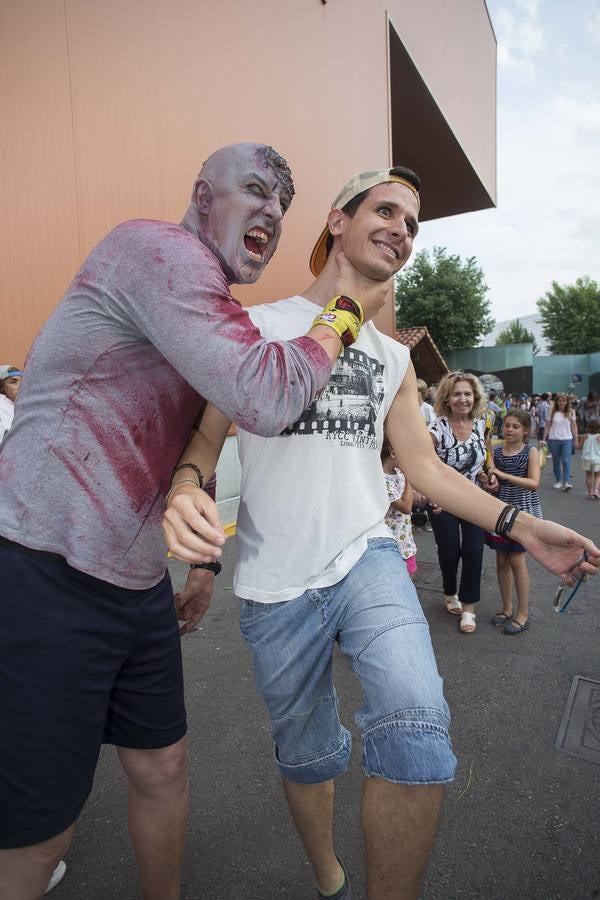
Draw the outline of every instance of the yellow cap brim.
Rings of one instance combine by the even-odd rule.
[[[364,172],[354,176],[344,187],[333,203],[332,209],[341,209],[357,195],[380,184],[395,182],[402,184],[412,190],[420,209],[420,201],[419,192],[411,182],[400,176],[392,174],[389,170]],[[328,226],[325,226],[313,248],[309,262],[310,270],[315,277],[319,275],[325,265],[327,257],[326,246],[329,233]]]
[[[309,266],[312,273],[315,277],[319,275],[325,265],[327,257],[326,247],[329,230],[328,226],[326,225],[315,244],[310,257]]]

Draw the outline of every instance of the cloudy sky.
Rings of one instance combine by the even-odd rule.
[[[422,224],[417,249],[430,249],[437,244],[462,257],[475,256],[485,273],[493,316],[499,321],[536,312],[536,302],[551,286],[552,280],[567,284],[586,274],[600,283],[600,46],[600,0],[486,0],[498,42],[498,208]]]

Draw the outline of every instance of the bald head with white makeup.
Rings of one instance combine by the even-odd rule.
[[[240,143],[221,148],[206,160],[195,182],[190,205],[181,223],[186,229],[195,234],[217,257],[229,282],[242,284],[255,283],[276,250],[281,232],[283,216],[289,207],[294,194],[292,175],[286,161],[270,147],[262,144]]]

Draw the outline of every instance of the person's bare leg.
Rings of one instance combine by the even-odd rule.
[[[390,783],[378,778],[370,777],[364,783],[361,816],[366,859],[367,900],[415,900],[419,895],[432,845],[435,837],[443,793],[443,785],[403,785]]]
[[[594,491],[593,478],[593,474],[590,470],[585,472],[586,488],[588,496],[592,495]]]
[[[73,825],[60,834],[42,843],[16,849],[0,849],[0,897],[4,900],[39,900],[44,894],[56,865],[69,848],[75,826]]]
[[[141,887],[144,900],[179,900],[188,804],[187,745],[184,738],[170,747],[154,750],[140,750],[118,748],[118,755],[129,780],[128,808],[129,830],[136,857]]]
[[[510,562],[515,584],[517,599],[517,611],[514,619],[521,625],[525,624],[529,615],[528,599],[529,601],[529,578],[526,557],[526,553],[510,554]]]
[[[502,610],[509,618],[512,617],[513,603],[513,581],[511,565],[508,553],[500,552],[496,552],[496,558],[497,576],[502,602]]]
[[[282,778],[283,787],[293,820],[305,850],[313,868],[314,876],[317,886],[324,892],[334,891],[343,879],[343,872],[335,854],[333,834],[334,781],[330,780],[317,784],[297,784]]]

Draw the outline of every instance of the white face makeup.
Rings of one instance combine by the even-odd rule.
[[[275,153],[258,145],[239,145],[219,152],[206,163],[201,174],[208,186],[198,210],[202,220],[201,239],[218,258],[229,282],[243,284],[255,282],[275,252],[281,234],[282,220],[291,202],[293,187],[289,170]]]
[[[411,189],[399,183],[387,183],[371,188],[353,216],[344,215],[341,225],[341,245],[345,255],[361,273],[372,280],[381,281],[388,279],[401,269],[411,255],[414,238],[418,230],[418,202]]]

